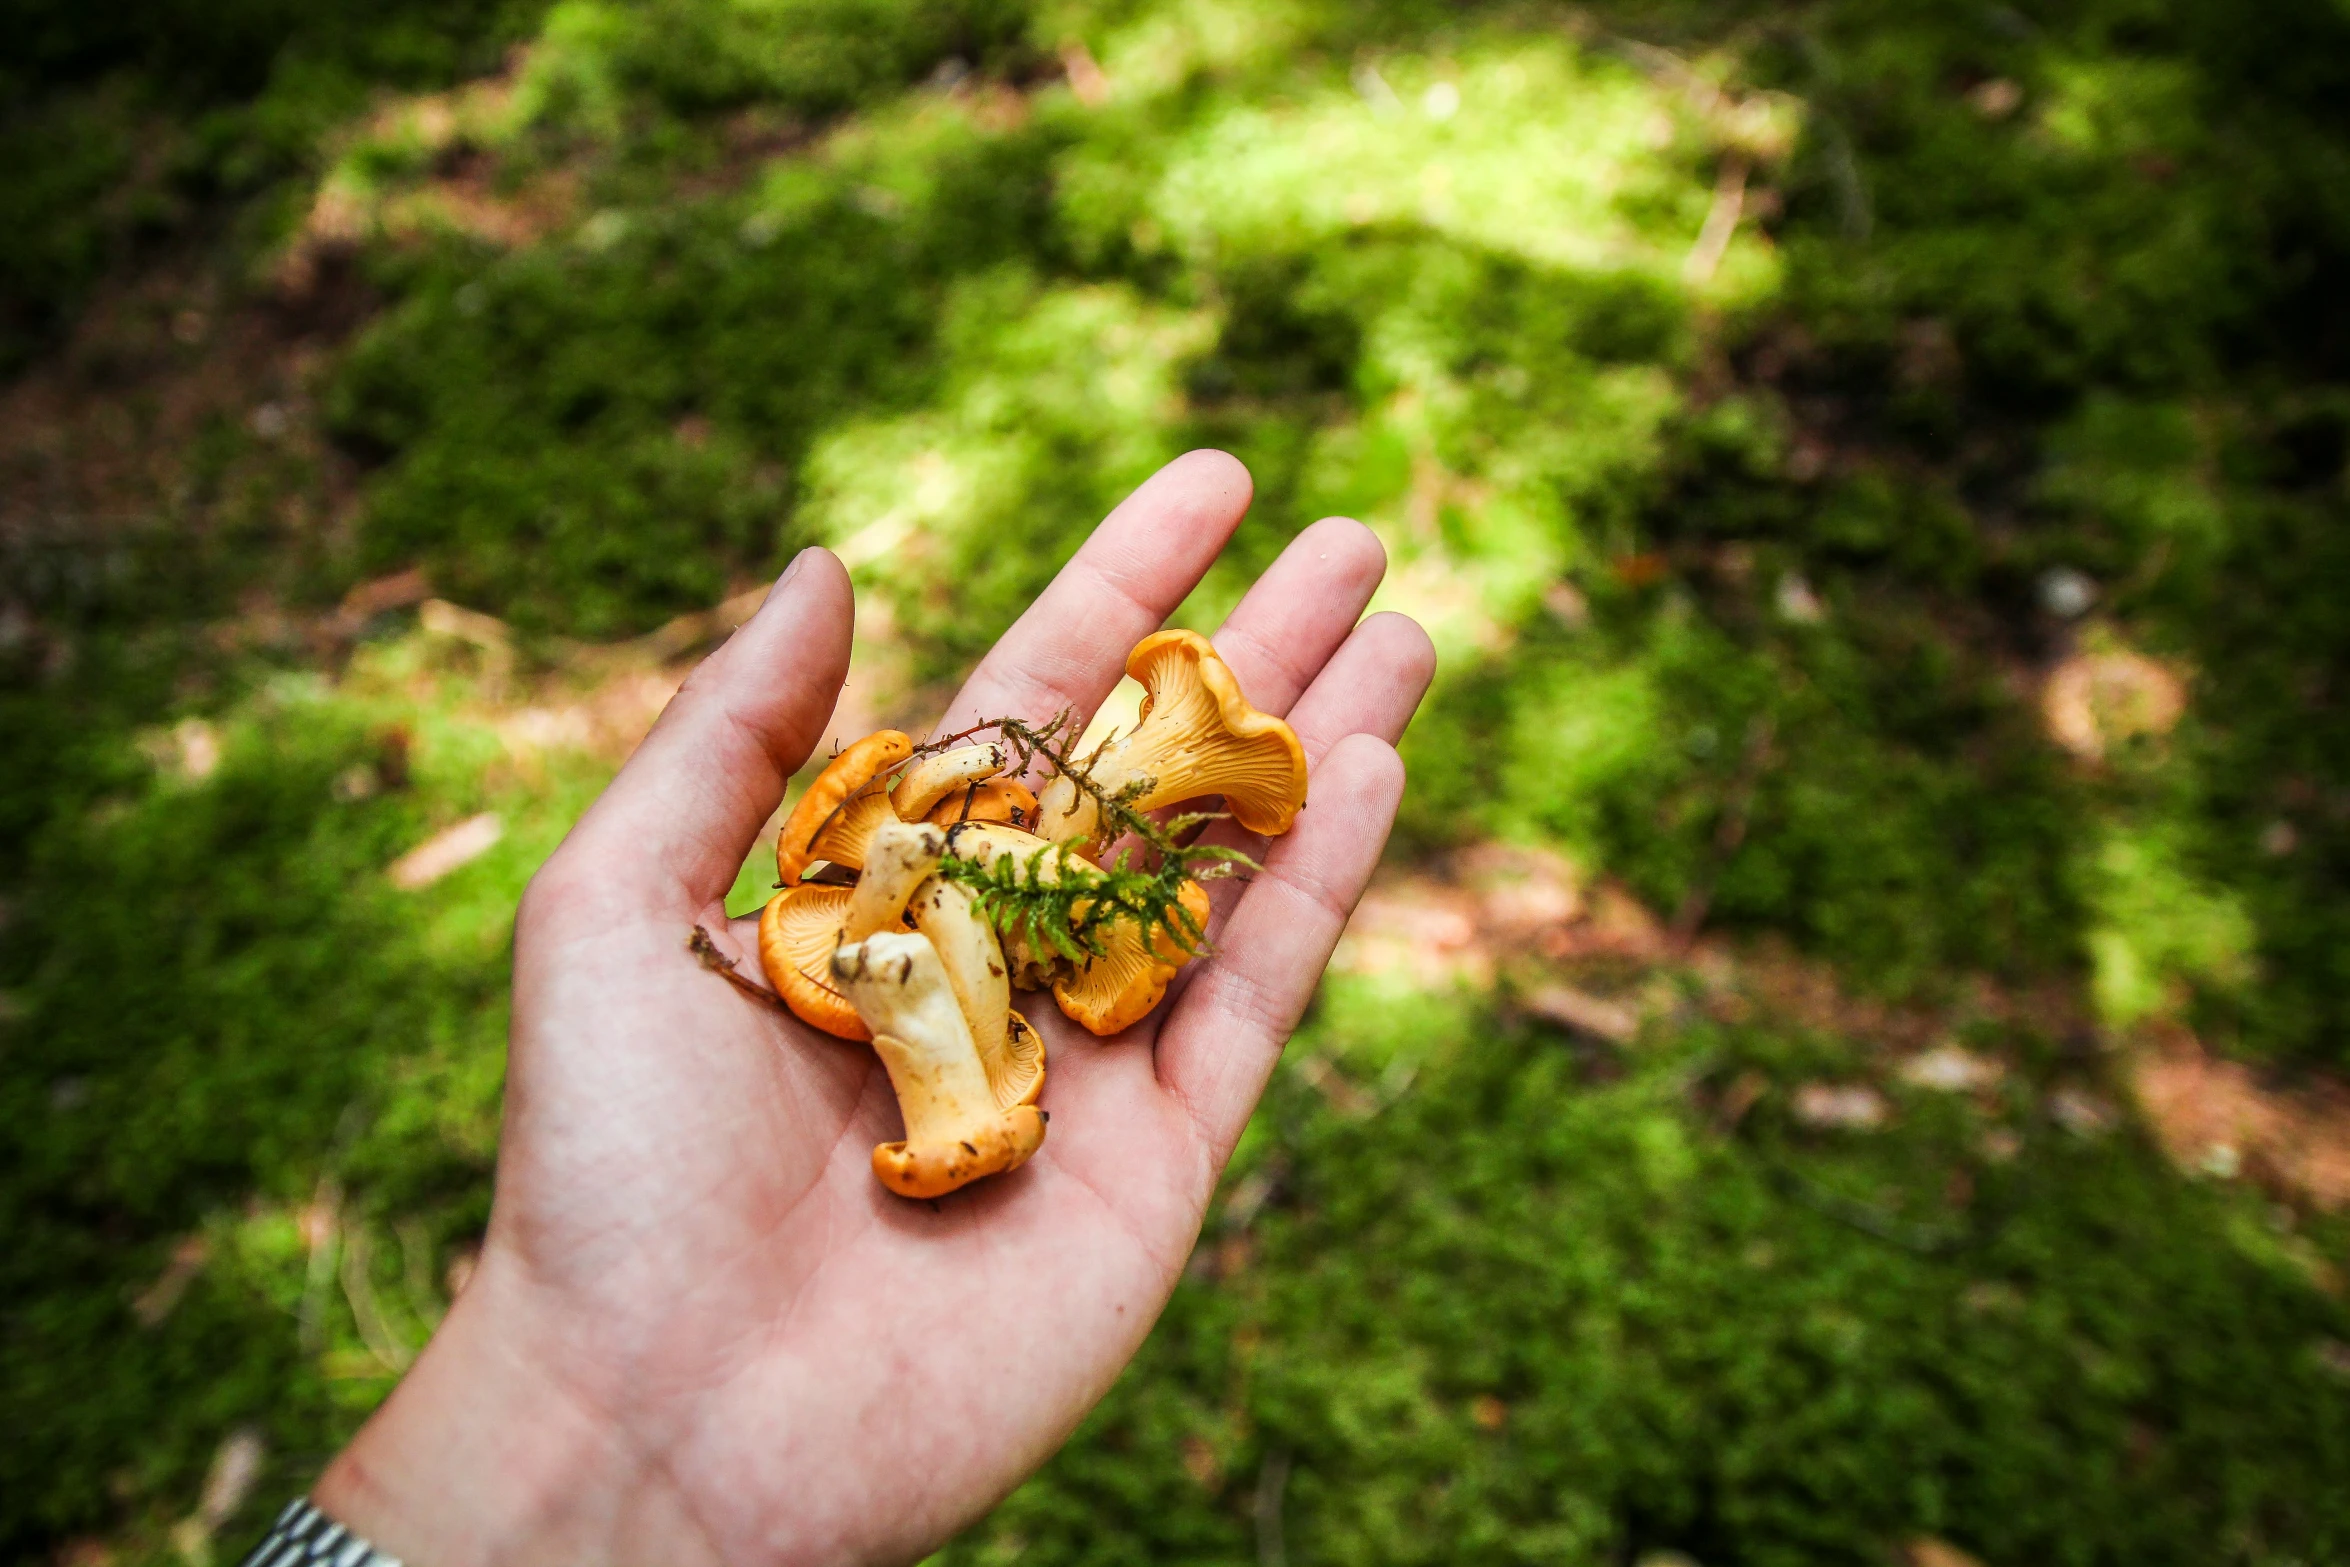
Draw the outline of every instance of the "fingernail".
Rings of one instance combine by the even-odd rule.
[[[788,586],[801,571],[808,558],[816,551],[814,546],[804,548],[797,553],[776,582],[774,591],[780,591]]]

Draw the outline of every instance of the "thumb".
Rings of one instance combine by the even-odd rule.
[[[560,849],[556,860],[579,860],[572,868],[690,914],[726,893],[760,828],[781,800],[787,782],[822,735],[847,672],[854,616],[853,593],[845,568],[828,550],[811,547],[796,556],[753,617],[693,671],[638,749]]]

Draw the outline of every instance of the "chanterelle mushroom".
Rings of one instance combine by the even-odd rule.
[[[843,1039],[866,1042],[872,1035],[848,999],[829,984],[829,962],[847,916],[852,891],[845,887],[804,885],[779,892],[762,911],[758,936],[760,963],[774,989],[794,1014],[812,1026]]]
[[[1104,747],[1089,764],[1089,780],[1110,797],[1140,783],[1140,792],[1129,803],[1139,811],[1218,794],[1234,818],[1249,831],[1275,836],[1288,830],[1306,797],[1307,771],[1302,745],[1286,722],[1253,709],[1234,676],[1205,636],[1174,629],[1145,638],[1130,654],[1127,670],[1147,691],[1136,730]],[[1067,776],[1055,776],[1040,796],[1039,834],[1055,841],[1091,842],[1102,829],[1100,803]]]
[[[834,758],[798,801],[779,834],[777,844],[778,880],[785,887],[795,886],[811,862],[823,860],[855,869],[861,866],[865,843],[874,829],[893,815],[884,775],[912,754],[912,740],[899,730],[881,730],[858,741]]]
[[[1041,1145],[1046,1127],[1043,1114],[1032,1104],[999,1105],[963,1013],[935,949],[926,937],[912,932],[879,934],[836,949],[830,962],[833,979],[873,1030],[875,1047],[889,1073],[905,1124],[904,1140],[876,1147],[871,1160],[877,1177],[894,1193],[913,1198],[939,1197],[977,1179],[1017,1167]]]

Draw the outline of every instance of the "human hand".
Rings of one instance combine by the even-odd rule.
[[[1262,875],[1212,884],[1211,952],[1188,966],[1155,1014],[1114,1040],[1094,1041],[1046,1006],[1023,1009],[1047,1040],[1049,1136],[1026,1166],[933,1203],[895,1198],[873,1179],[870,1149],[899,1135],[893,1091],[874,1051],[821,1034],[704,973],[683,940],[701,922],[756,975],[755,919],[725,923],[722,902],[754,838],[823,731],[848,665],[853,595],[829,552],[804,551],[752,619],[694,672],[635,756],[534,879],[518,913],[508,1087],[492,1221],[474,1278],[411,1373],[324,1476],[314,1494],[326,1512],[416,1567],[487,1563],[911,1561],[978,1517],[1053,1452],[1126,1365],[1174,1288],[1225,1163],[1381,852],[1404,784],[1394,746],[1433,673],[1433,649],[1408,618],[1360,615],[1385,568],[1382,547],[1361,524],[1330,519],[1301,533],[1213,638],[1256,706],[1289,717],[1310,759],[1310,804],[1291,833],[1258,851]],[[1114,512],[970,677],[940,732],[993,716],[1091,712],[1121,675],[1125,656],[1197,583],[1248,507],[1249,476],[1230,456],[1198,451],[1165,467]]]

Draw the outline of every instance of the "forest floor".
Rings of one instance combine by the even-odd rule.
[[[1315,515],[1363,516],[1395,562],[1380,602],[1428,622],[1442,654],[1399,837],[1238,1155],[1182,1287],[1137,1364],[1065,1452],[943,1556],[946,1561],[2319,1562],[2350,1558],[2350,739],[2336,687],[2350,660],[2350,339],[2316,283],[2350,262],[2343,22],[2312,0],[2247,24],[2203,3],[2034,9],[1469,6],[603,3],[500,7],[431,0],[345,26],[232,7],[207,23],[270,69],[208,65],[203,40],[55,30],[14,119],[0,263],[0,1105],[17,1131],[0,1157],[0,1552],[86,1566],[227,1556],[385,1394],[470,1272],[495,1153],[511,908],[530,872],[793,549],[829,543],[859,582],[858,659],[827,742],[929,719],[958,674],[1134,480],[1190,444],[1238,451],[1259,481],[1252,519],[1178,622],[1209,629],[1255,569]]]

